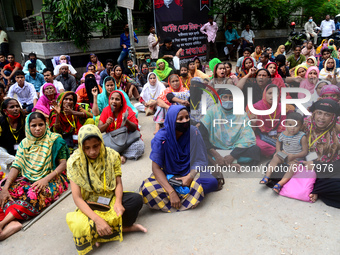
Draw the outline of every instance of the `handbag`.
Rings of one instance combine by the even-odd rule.
[[[139,140],[140,136],[141,136],[139,131],[137,130],[133,132],[129,133],[127,128],[128,127],[124,126],[120,128],[104,135],[103,134],[103,138],[105,146],[109,147],[120,153],[127,149],[131,144]]]
[[[111,209],[110,206],[95,202],[90,201],[86,201],[87,205],[94,211],[95,210],[103,212],[109,211]]]

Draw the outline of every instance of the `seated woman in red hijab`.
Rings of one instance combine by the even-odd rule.
[[[126,126],[129,132],[133,132],[139,130],[138,125],[138,120],[135,115],[133,111],[127,104],[124,96],[121,91],[116,90],[110,93],[109,100],[109,106],[105,107],[102,112],[100,116],[98,127],[101,130],[99,131],[108,133],[118,129],[122,127]],[[133,143],[125,150],[121,154],[122,164],[126,163],[126,159],[133,159],[137,160],[144,152],[144,141],[140,138],[139,140]]]

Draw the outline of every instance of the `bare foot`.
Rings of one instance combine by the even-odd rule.
[[[2,225],[0,231],[0,240],[4,240],[15,233],[21,230],[22,226],[22,224],[20,222],[16,221],[12,221],[9,223],[2,229]]]
[[[146,233],[147,231],[147,229],[146,228],[139,224],[133,224],[132,226],[128,227],[123,227],[123,232],[142,232]]]
[[[127,159],[123,156],[121,156],[121,163],[124,164],[125,164],[126,160]]]
[[[96,242],[95,245],[96,247],[100,247],[100,243],[98,242]]]
[[[310,194],[309,197],[310,197],[310,201],[314,203],[314,201],[315,203],[318,197],[318,195],[316,194]]]

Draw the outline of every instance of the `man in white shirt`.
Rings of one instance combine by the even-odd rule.
[[[29,83],[25,81],[25,76],[24,72],[20,70],[15,73],[15,77],[16,83],[11,86],[8,92],[8,93],[7,97],[12,98],[14,97],[14,94],[16,94],[18,100],[22,106],[23,109],[26,114],[31,112],[33,108],[33,103],[35,104],[37,99],[36,98],[36,92],[33,84]]]
[[[243,49],[247,47],[251,48],[252,52],[254,51],[254,41],[255,35],[253,31],[251,29],[250,31],[250,26],[248,23],[245,27],[245,31],[244,29],[241,34],[241,39],[243,40],[242,45],[242,49]]]
[[[320,28],[322,32],[322,37],[323,39],[328,37],[334,33],[335,29],[335,25],[334,21],[330,19],[330,15],[326,15],[325,20],[322,21],[321,24]]]
[[[53,70],[49,68],[45,68],[43,71],[44,79],[46,83],[51,83],[56,87],[57,91],[57,93],[63,93],[65,91],[63,86],[61,82],[54,80],[53,79]],[[41,96],[43,92],[42,90],[43,86],[41,86],[39,95]]]
[[[218,58],[218,54],[216,45],[216,41],[215,41],[218,28],[217,24],[213,21],[213,17],[209,15],[208,19],[208,23],[204,24],[200,29],[200,32],[203,34],[207,35],[207,46],[206,61],[208,62],[210,59],[210,54],[212,48],[215,57]]]
[[[151,58],[152,60],[156,60],[158,59],[159,49],[159,42],[160,38],[155,34],[155,28],[152,24],[149,29],[150,33],[148,37],[148,47],[151,54]]]
[[[317,43],[317,35],[314,31],[314,30],[317,26],[315,22],[313,20],[312,16],[310,17],[309,18],[308,22],[306,22],[304,27],[308,42],[310,39],[310,37],[313,37],[314,41],[314,45],[318,44]]]

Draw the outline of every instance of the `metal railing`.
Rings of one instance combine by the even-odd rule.
[[[56,12],[42,12],[22,19],[24,25],[24,29],[26,37],[26,41],[65,41],[70,39],[68,38],[57,38],[50,33],[50,27],[47,25],[49,20],[53,19],[52,15],[56,15]],[[133,16],[135,32],[139,35],[149,35],[148,25],[153,23],[153,17],[149,13],[141,12],[133,12]],[[103,38],[118,37],[122,32],[122,21],[113,22],[104,18],[103,22],[107,23],[106,25],[106,29],[102,31],[93,31],[93,38]]]

